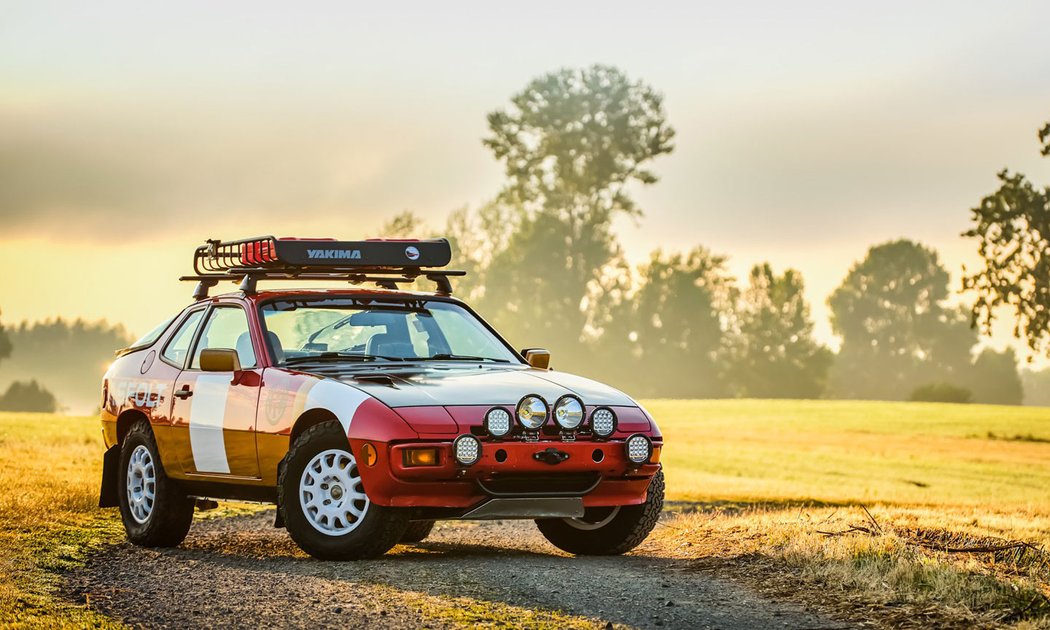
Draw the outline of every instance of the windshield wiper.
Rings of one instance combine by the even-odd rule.
[[[355,353],[335,352],[324,352],[305,356],[286,358],[283,364],[288,365],[320,361],[354,361],[369,362],[378,360],[395,361],[403,362],[408,360],[407,358],[382,355]]]
[[[454,354],[444,353],[440,353],[424,358],[424,360],[432,360],[473,361],[488,361],[504,363],[509,363],[510,361],[506,359]]]

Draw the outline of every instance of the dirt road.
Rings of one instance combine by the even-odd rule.
[[[182,547],[168,550],[140,549],[124,543],[109,547],[68,579],[65,595],[138,627],[330,627],[363,624],[402,628],[441,627],[479,623],[492,625],[671,628],[852,628],[797,605],[770,601],[725,578],[715,569],[693,560],[660,557],[644,546],[624,557],[572,558],[549,546],[530,522],[441,523],[423,544],[398,547],[379,560],[344,563],[323,563],[302,555],[283,530],[272,528],[273,512],[267,511],[257,515],[197,521]]]

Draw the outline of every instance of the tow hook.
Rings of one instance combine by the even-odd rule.
[[[533,458],[539,461],[552,465],[557,465],[569,458],[569,453],[557,449],[553,447],[550,447],[544,450],[534,453]]]

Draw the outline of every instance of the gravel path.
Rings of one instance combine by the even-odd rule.
[[[696,561],[646,555],[645,546],[623,557],[575,558],[564,555],[545,542],[531,522],[439,523],[432,536],[420,545],[398,547],[379,560],[344,563],[318,562],[303,555],[283,530],[272,528],[272,510],[251,516],[197,521],[182,547],[168,550],[141,549],[124,543],[109,547],[68,578],[65,595],[137,627],[331,627],[367,623],[396,628],[443,627],[456,621],[450,614],[433,615],[433,606],[490,609],[513,614],[516,609],[559,611],[575,619],[645,628],[850,628],[793,604],[773,602],[719,576]],[[517,616],[511,621],[529,625],[529,617]]]

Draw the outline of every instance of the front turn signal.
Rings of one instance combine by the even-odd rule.
[[[654,446],[652,454],[650,458],[650,464],[655,464],[660,462],[660,457],[662,449],[662,446]]]
[[[435,448],[408,448],[403,451],[403,463],[405,467],[434,466],[438,465],[438,450]]]
[[[377,460],[377,452],[374,446],[369,443],[366,443],[362,446],[361,451],[362,459],[365,466],[370,467],[374,466]]]

